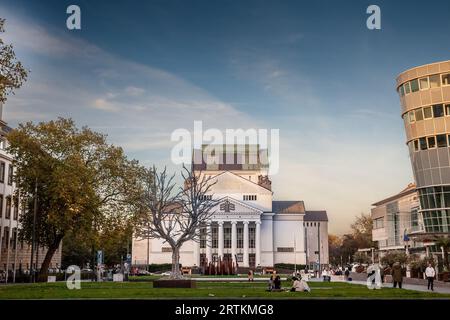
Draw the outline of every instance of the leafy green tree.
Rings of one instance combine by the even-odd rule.
[[[368,253],[362,252],[356,252],[353,256],[353,260],[361,264],[367,264],[371,262],[371,258],[366,254]]]
[[[405,252],[399,251],[388,251],[381,259],[381,263],[390,267],[391,267],[397,262],[403,265],[408,261],[408,257]]]
[[[375,245],[372,239],[373,221],[370,214],[361,213],[361,216],[356,217],[355,222],[351,225],[352,233],[355,244],[359,249],[366,248],[371,248]]]
[[[30,122],[21,125],[6,136],[10,143],[9,151],[14,157],[16,192],[22,200],[22,206],[25,210],[20,219],[21,224],[20,237],[28,243],[32,242],[34,207],[34,198],[36,194],[37,206],[35,239],[38,244],[46,246],[48,249],[41,268],[41,275],[46,274],[52,257],[66,235],[74,232],[80,237],[89,237],[101,230],[108,227],[106,223],[111,216],[117,219],[128,219],[132,214],[138,194],[134,187],[141,168],[136,161],[129,161],[121,148],[106,143],[106,136],[92,131],[86,127],[78,129],[72,120],[60,118],[58,120],[34,124]]]
[[[28,75],[28,71],[22,66],[21,62],[17,60],[12,44],[7,45],[0,37],[0,104],[6,102],[8,94],[14,94],[14,90],[20,88],[26,80]],[[0,35],[5,32],[4,26],[5,24],[5,19],[0,18]]]
[[[443,236],[436,238],[435,243],[435,244],[438,248],[442,248],[444,257],[443,258],[443,264],[446,271],[450,270],[448,257],[450,248],[450,238],[445,236]]]

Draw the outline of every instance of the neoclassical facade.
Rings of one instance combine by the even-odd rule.
[[[326,211],[306,211],[303,201],[274,201],[270,182],[265,169],[260,166],[223,164],[223,165],[208,166],[204,165],[200,168],[203,174],[210,176],[216,181],[211,191],[211,196],[222,200],[217,206],[209,223],[199,242],[188,242],[181,248],[180,261],[183,266],[200,266],[204,260],[209,261],[216,261],[220,259],[232,259],[241,267],[268,267],[278,263],[299,264],[328,264],[328,220]],[[132,257],[134,265],[158,264],[171,262],[171,250],[169,246],[158,239],[133,239]]]

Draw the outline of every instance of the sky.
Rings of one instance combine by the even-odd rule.
[[[449,1],[335,1],[233,1],[229,0],[137,1],[45,1],[1,0],[0,17],[6,18],[5,42],[13,44],[18,57],[30,72],[28,81],[4,106],[3,119],[12,127],[26,121],[46,121],[60,117],[72,117],[80,127],[85,125],[108,135],[109,142],[122,146],[129,157],[137,159],[144,165],[166,166],[173,171],[180,169],[171,164],[170,153],[175,144],[170,138],[172,132],[180,127],[193,131],[194,121],[202,120],[204,129],[260,128],[280,130],[280,171],[271,177],[275,200],[303,200],[307,210],[328,210],[330,233],[341,234],[348,232],[356,215],[370,212],[371,204],[400,191],[413,179],[400,112],[399,98],[395,90],[395,78],[400,72],[415,66],[450,59],[450,34],[448,28]],[[377,4],[381,10],[381,30],[369,30],[366,26],[367,6]],[[81,30],[66,29],[67,8],[72,3],[81,8]]]

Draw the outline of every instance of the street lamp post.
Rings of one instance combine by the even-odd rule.
[[[34,200],[33,220],[32,231],[32,241],[31,248],[30,269],[30,282],[35,282],[35,275],[34,271],[33,264],[35,245],[35,238],[36,226],[37,206],[37,177],[35,181]]]

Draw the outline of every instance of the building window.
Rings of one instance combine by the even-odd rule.
[[[436,104],[438,105],[433,105],[433,114],[435,118],[439,117],[443,117],[444,116],[444,112],[443,105],[441,104]]]
[[[436,75],[433,75],[429,76],[430,89],[431,88],[435,88],[440,87],[440,77],[437,73]]]
[[[242,263],[243,261],[243,255],[242,253],[238,253],[236,256],[237,262],[240,263],[238,262]]]
[[[249,226],[249,248],[255,248],[255,231],[256,231],[254,226]]]
[[[277,247],[277,252],[294,252],[294,248],[292,247]]]
[[[227,226],[228,227],[224,227],[224,248],[231,248],[231,227]]]
[[[450,116],[450,104],[446,104],[445,107],[445,114],[446,116]]]
[[[431,106],[429,107],[427,107],[423,108],[424,118],[425,119],[433,118],[432,117],[432,110]]]
[[[411,90],[412,92],[416,92],[419,91],[419,86],[418,79],[413,79],[415,80],[410,81]]]
[[[11,213],[11,197],[9,196],[7,197],[6,198],[6,210],[5,217],[6,219],[10,219]]]
[[[421,108],[416,110],[415,111],[415,119],[416,121],[420,121],[423,120],[423,112]]]
[[[13,168],[12,164],[9,165],[8,176],[8,185],[12,185],[13,181]]]
[[[201,229],[200,227],[200,248],[206,248],[206,237],[207,231],[206,227],[202,227]]]
[[[404,86],[402,86],[404,85],[400,86],[399,91],[401,96],[404,96],[405,94]]]
[[[373,224],[373,228],[376,229],[384,228],[384,218],[376,218],[378,219],[374,219]]]
[[[414,145],[414,151],[419,151],[419,141],[417,140],[415,140],[413,141]]]
[[[410,83],[408,82],[404,84],[405,88],[405,94],[409,94],[411,92],[410,87]]]
[[[161,248],[162,252],[172,252],[172,248],[170,247],[163,247]]]
[[[415,121],[415,113],[414,111],[410,111],[408,114],[410,124],[411,123]]]
[[[448,74],[443,74],[441,75],[442,79],[442,85],[445,86],[450,85],[450,73],[446,73]]]
[[[14,204],[13,215],[13,219],[17,221],[18,219],[19,206],[19,202],[17,197],[14,197]]]
[[[217,227],[212,227],[212,231],[211,229],[212,235],[212,248],[218,248],[218,227],[216,226]]]
[[[199,197],[201,198],[199,199],[203,201],[212,200],[212,195],[202,195]]]
[[[255,195],[244,195],[243,198],[244,201],[255,201],[257,200],[257,196]]]
[[[0,220],[3,216],[3,205],[4,197],[1,193],[0,195]]]
[[[420,78],[419,81],[420,85],[420,89],[423,90],[429,89],[429,84],[428,77],[423,77],[425,78]]]
[[[236,230],[237,232],[237,248],[243,248],[243,230],[244,230],[242,226],[238,226]]]
[[[447,147],[447,141],[446,136],[445,134],[441,134],[436,136],[437,146],[439,148],[443,147]]]
[[[4,183],[5,173],[6,166],[4,162],[0,162],[0,182],[3,183]]]
[[[435,138],[436,137],[432,136],[427,138],[428,142],[428,147],[429,149],[437,147],[436,146]]]

